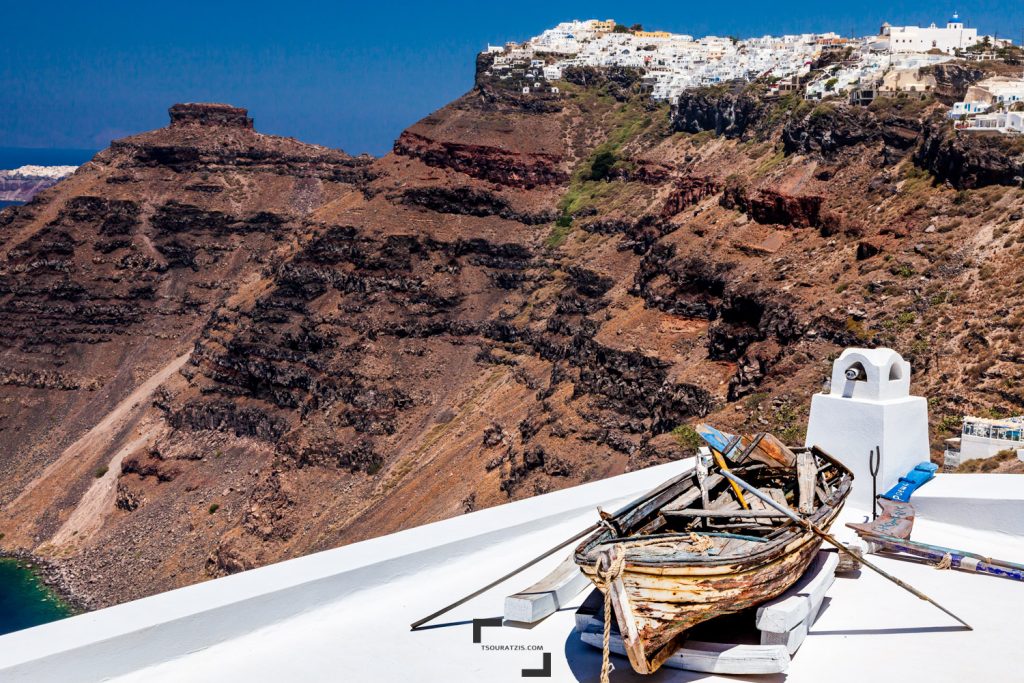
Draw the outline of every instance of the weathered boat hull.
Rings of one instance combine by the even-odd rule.
[[[700,499],[709,500],[705,487],[724,486],[723,478],[696,472],[694,479],[681,478],[651,495],[640,499],[616,515],[605,517],[605,529],[594,533],[576,549],[575,560],[580,569],[607,596],[632,665],[638,673],[653,673],[677,647],[683,633],[695,625],[724,614],[739,612],[776,597],[791,587],[807,569],[821,545],[820,537],[802,525],[789,523],[774,527],[768,518],[758,519],[757,511],[729,507],[728,489],[721,489],[712,509],[688,507]],[[813,487],[820,503],[803,518],[818,529],[826,532],[840,513],[853,481],[850,471],[826,454],[816,451],[826,465],[810,461],[810,478],[799,473],[809,469],[793,455],[794,467],[781,466],[777,460],[759,473],[765,484],[788,489],[788,501],[794,501]],[[708,526],[706,519],[727,519],[731,510],[736,516],[730,526],[756,529],[765,536],[741,535],[722,531],[722,526]],[[783,490],[775,487],[773,495],[787,496]],[[752,472],[765,464],[748,465]]]
[[[785,552],[770,560],[752,567],[739,564],[707,567],[653,568],[626,564],[622,576],[622,584],[628,597],[632,615],[615,614],[623,634],[630,627],[622,622],[631,618],[635,624],[643,661],[635,661],[640,653],[635,650],[630,653],[631,664],[636,671],[653,673],[664,659],[675,647],[675,638],[697,624],[721,615],[741,611],[776,597],[793,585],[806,570],[821,544],[817,538],[809,533],[790,544]],[[584,566],[582,571],[594,580],[594,568]]]

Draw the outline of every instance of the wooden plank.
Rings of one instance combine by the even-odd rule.
[[[739,486],[734,482],[730,481],[730,485],[738,501],[745,509],[749,509],[749,506]],[[717,451],[713,451],[713,455],[721,470],[727,472],[729,469],[722,455]]]
[[[691,505],[702,496],[698,486],[694,489],[687,491],[674,500],[671,500],[662,507],[663,512],[669,510],[683,509]],[[705,481],[708,491],[712,490],[726,480],[720,474],[710,474]]]
[[[765,433],[756,450],[758,455],[756,457],[752,452],[751,457],[770,466],[791,468],[796,460],[796,457],[792,450],[776,437],[770,433]]]
[[[729,510],[694,508],[687,508],[682,510],[666,510],[662,512],[666,516],[693,517],[725,517],[748,518],[781,518],[788,519],[787,515],[773,511],[767,511],[763,512],[763,507],[756,510]]]
[[[687,472],[686,478],[677,482],[661,491],[642,504],[618,516],[616,520],[624,532],[628,533],[632,530],[646,518],[679,496],[693,494],[695,500],[699,495],[699,490],[693,484],[693,470]],[[690,491],[686,489],[692,487]]]
[[[652,673],[645,650],[638,631],[630,600],[620,576],[611,582],[608,588],[612,605],[620,630],[621,639],[626,653],[634,670],[641,674]],[[609,552],[608,557],[610,562],[611,553]]]
[[[797,456],[797,473],[799,500],[799,512],[804,515],[808,515],[814,513],[815,487],[815,482],[817,470],[813,455],[808,451],[801,451]]]
[[[831,551],[837,554],[838,562],[836,572],[842,574],[857,571],[861,568],[861,564],[858,558],[862,558],[866,550],[865,544],[856,541],[843,544],[857,557],[852,557],[846,553],[842,553],[837,550]]]
[[[780,515],[784,518],[789,518],[784,514],[782,514],[770,509],[769,506],[762,501],[755,498],[750,501],[750,505],[751,511],[764,511],[765,515],[758,515],[754,520],[765,525],[771,525],[771,519],[776,515]]]
[[[766,674],[785,672],[792,661],[788,652],[783,646],[746,645],[727,643],[712,643],[701,641],[684,641],[682,645],[663,661],[662,667],[723,675]],[[603,647],[603,627],[600,621],[592,620],[581,634],[582,641],[599,649]],[[612,653],[623,656],[627,653],[620,635],[612,633],[608,646]]]
[[[764,488],[764,492],[768,494],[776,502],[788,507],[788,501],[786,500],[785,493],[781,488]]]
[[[558,610],[592,584],[579,569],[571,554],[550,573],[524,590],[506,597],[504,605],[504,619],[511,621],[529,623],[536,623]]]

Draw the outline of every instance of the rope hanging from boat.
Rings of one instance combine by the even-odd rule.
[[[945,570],[952,568],[952,556],[950,553],[946,553],[942,558],[935,566],[936,569]]]
[[[610,521],[614,516],[605,511],[598,505],[597,510],[600,518],[598,524],[609,532],[613,538],[618,535],[618,531]]]
[[[603,552],[594,563],[595,578],[594,582],[604,594],[604,620],[602,664],[600,678],[600,683],[609,683],[611,671],[615,668],[610,661],[610,647],[609,649],[611,622],[611,584],[622,575],[626,558],[626,551],[623,545],[617,544],[612,549],[608,556],[609,562],[608,570],[602,570],[601,563],[606,556]]]

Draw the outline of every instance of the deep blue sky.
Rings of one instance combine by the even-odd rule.
[[[413,2],[338,1],[333,3],[191,0],[114,2],[90,1],[11,2],[4,3],[0,44],[0,146],[101,148],[115,137],[166,125],[166,107],[180,101],[218,101],[248,107],[259,130],[342,148],[351,153],[384,153],[402,129],[466,91],[471,86],[474,54],[487,44],[528,37],[564,19],[600,17],[696,35],[714,34],[744,36],[809,31],[874,33],[882,21],[916,24],[945,21],[955,7],[970,26],[1019,40],[1024,22],[1024,4],[1016,0],[973,1],[952,6],[892,0],[840,4],[809,0],[709,2],[559,2],[527,0],[463,3],[428,0]]]

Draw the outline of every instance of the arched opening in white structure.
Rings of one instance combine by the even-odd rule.
[[[898,381],[903,379],[901,364],[898,362],[894,362],[890,368],[888,377],[889,381]]]

